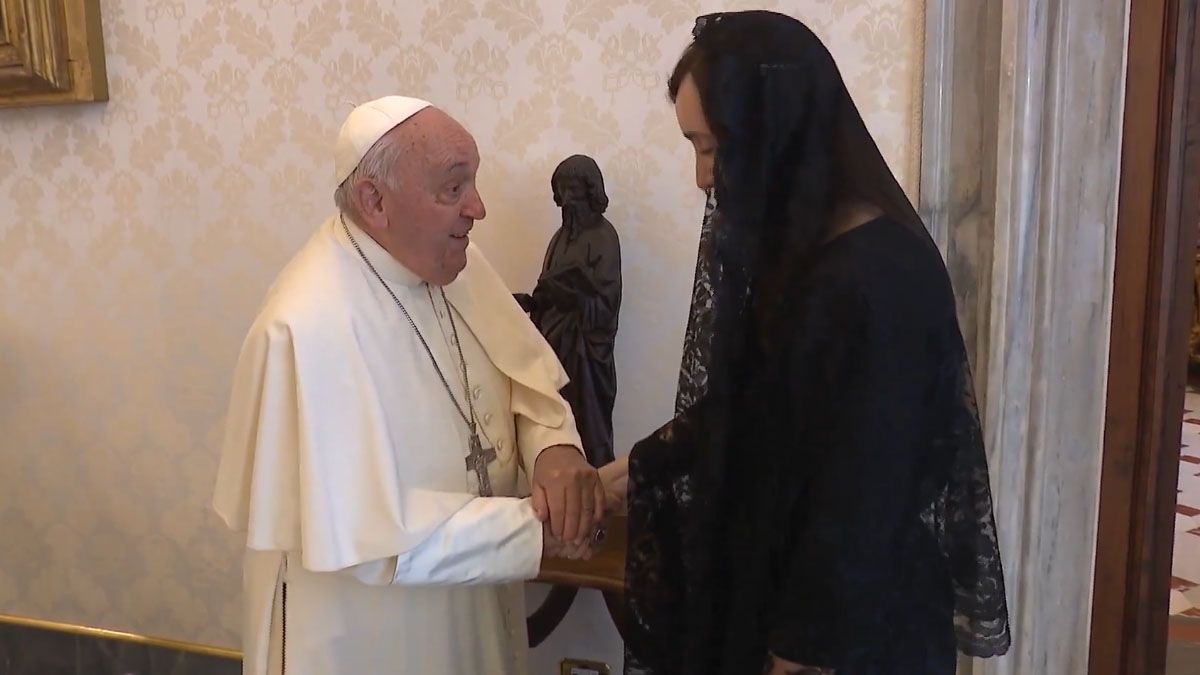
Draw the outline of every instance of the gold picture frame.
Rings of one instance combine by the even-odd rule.
[[[108,86],[103,46],[99,0],[0,0],[0,107],[20,107],[102,101],[108,100]]]

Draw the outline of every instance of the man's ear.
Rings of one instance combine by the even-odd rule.
[[[355,205],[365,225],[372,227],[382,228],[386,227],[386,219],[383,212],[382,195],[371,180],[360,180],[352,187],[352,197]]]

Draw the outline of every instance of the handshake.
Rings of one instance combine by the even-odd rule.
[[[543,522],[544,557],[573,560],[590,559],[604,542],[606,521],[612,515],[624,512],[628,469],[627,458],[619,459],[597,470],[590,466],[578,449],[567,446],[554,446],[544,451],[538,456],[531,481],[533,506],[538,519]]]

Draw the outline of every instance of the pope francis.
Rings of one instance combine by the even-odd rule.
[[[586,557],[603,514],[604,489],[582,456],[572,413],[558,392],[567,381],[559,362],[468,235],[486,210],[474,182],[480,159],[473,138],[460,124],[425,101],[391,95],[353,109],[339,132],[334,153],[337,214],[322,224],[275,280],[245,340],[236,371],[214,500],[215,509],[230,527],[245,533],[243,671],[251,675],[524,674],[527,649],[522,581],[537,576],[543,556]],[[517,498],[519,469],[528,477],[532,498]]]

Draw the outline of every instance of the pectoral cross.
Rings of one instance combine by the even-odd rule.
[[[489,497],[493,495],[488,466],[498,456],[493,448],[484,448],[478,434],[472,432],[469,444],[469,453],[465,460],[468,471],[474,471],[478,481],[480,497]]]

